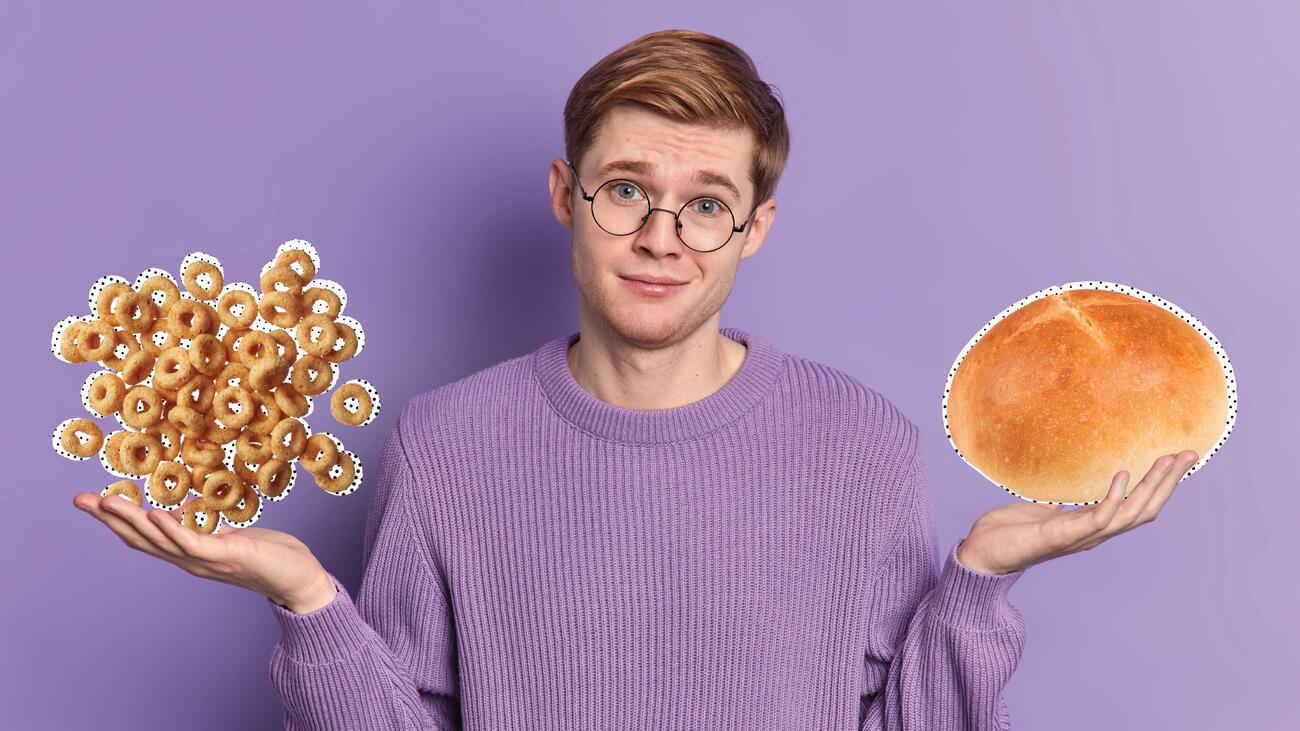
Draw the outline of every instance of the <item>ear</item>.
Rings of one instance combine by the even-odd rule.
[[[573,183],[573,175],[569,166],[563,158],[557,158],[551,165],[549,169],[549,182],[552,210],[557,220],[568,229],[573,230],[573,202],[575,191]]]
[[[752,255],[760,249],[774,221],[777,207],[776,200],[774,196],[764,201],[756,210],[750,223],[747,227],[741,254],[742,259]]]

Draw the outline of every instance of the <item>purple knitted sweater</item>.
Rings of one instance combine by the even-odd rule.
[[[690,729],[1008,729],[1004,690],[1022,655],[1025,624],[1006,594],[1021,574],[980,574],[957,563],[955,544],[939,561],[934,502],[919,429],[886,398],[832,367],[783,352],[763,338],[735,327],[721,333],[748,346],[741,369],[718,391],[694,403],[663,410],[631,410],[603,402],[578,385],[565,358],[578,333],[552,339],[539,348],[413,398],[405,404],[365,483],[373,493],[364,537],[363,574],[355,602],[340,582],[332,604],[300,615],[267,600],[283,632],[268,665],[289,729]]]

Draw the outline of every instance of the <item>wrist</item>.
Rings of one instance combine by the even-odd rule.
[[[275,603],[296,614],[305,614],[316,611],[332,603],[337,594],[338,590],[332,578],[323,569],[316,579],[308,589],[300,593],[290,596],[271,599]]]

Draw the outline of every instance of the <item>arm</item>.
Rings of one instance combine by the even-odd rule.
[[[382,445],[366,528],[363,555],[364,572],[356,603],[331,573],[338,592],[330,603],[312,612],[297,614],[267,599],[283,633],[270,658],[269,678],[284,704],[284,728],[299,731],[314,729],[459,729],[454,630],[446,585],[429,548],[427,537],[412,514],[412,501],[418,499],[413,471],[402,442],[401,418]]]
[[[940,573],[937,558],[934,498],[928,479],[920,437],[908,473],[908,495],[887,550],[889,554],[873,583],[862,701],[862,731],[901,731],[905,729],[1010,729],[1004,690],[1022,655],[1024,640],[1023,617],[1005,598],[1009,589],[1024,571],[998,575],[973,572],[956,559],[958,545],[948,552]]]

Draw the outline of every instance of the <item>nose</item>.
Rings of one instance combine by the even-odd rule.
[[[668,250],[681,245],[678,234],[681,224],[674,211],[661,208],[651,208],[646,220],[638,234],[638,238],[645,244],[658,251]],[[656,211],[661,211],[669,215],[659,218],[663,219],[663,223],[657,223],[653,216]]]

